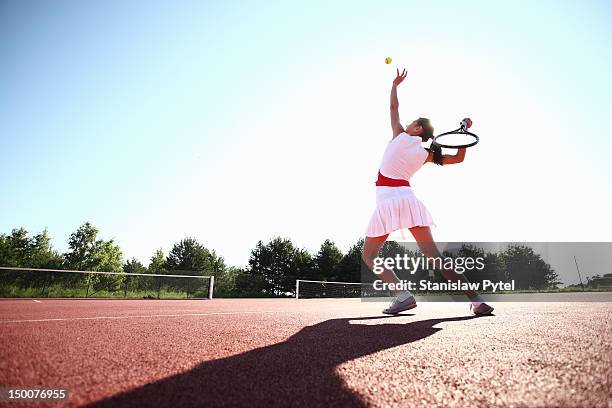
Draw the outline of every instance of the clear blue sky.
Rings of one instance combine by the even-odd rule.
[[[344,251],[362,235],[374,205],[373,182],[381,154],[389,137],[388,94],[396,66],[408,68],[409,76],[400,89],[400,113],[404,123],[418,116],[430,116],[438,131],[453,129],[462,117],[471,116],[483,142],[468,152],[465,164],[447,168],[425,167],[412,183],[439,225],[434,233],[439,240],[506,241],[612,241],[610,209],[612,205],[609,120],[612,116],[612,45],[612,6],[604,1],[479,2],[475,1],[324,2],[90,1],[5,1],[0,2],[0,233],[22,226],[34,233],[48,227],[57,249],[65,251],[67,236],[86,220],[97,226],[105,239],[114,238],[127,258],[136,257],[146,263],[157,247],[166,250],[185,236],[194,236],[233,265],[244,265],[257,240],[281,235],[314,252],[325,238],[333,239]],[[339,184],[330,184],[327,174],[335,175]],[[395,58],[391,66],[384,65],[386,55]]]

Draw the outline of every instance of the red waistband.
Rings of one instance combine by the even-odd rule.
[[[410,186],[410,185],[409,181],[400,179],[394,179],[386,177],[380,173],[380,170],[378,173],[378,178],[376,182],[376,186],[386,186],[393,187]]]

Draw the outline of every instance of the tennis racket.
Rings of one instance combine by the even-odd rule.
[[[479,137],[475,134],[467,130],[471,127],[472,123],[471,118],[465,118],[460,123],[460,128],[456,129],[452,131],[446,132],[434,137],[433,143],[434,143],[443,148],[454,148],[452,149],[472,147],[479,142]]]

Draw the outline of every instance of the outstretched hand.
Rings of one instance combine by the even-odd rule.
[[[397,85],[401,84],[406,77],[407,76],[407,72],[404,68],[403,70],[401,74],[400,75],[399,69],[395,69],[397,70],[397,75],[395,79],[393,80],[393,84],[397,86]]]

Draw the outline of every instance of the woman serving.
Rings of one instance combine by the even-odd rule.
[[[404,129],[400,122],[398,107],[397,88],[407,76],[405,68],[400,75],[399,69],[391,89],[390,106],[390,114],[393,137],[387,146],[380,164],[376,186],[376,208],[367,227],[363,253],[363,260],[371,271],[380,248],[392,232],[402,229],[409,229],[424,256],[434,258],[441,257],[432,237],[430,226],[434,225],[432,217],[426,207],[415,195],[408,180],[426,163],[444,165],[460,163],[464,160],[466,149],[461,147],[455,155],[442,154],[441,147],[432,144],[430,149],[423,148],[422,143],[433,138],[433,127],[427,118],[418,118]],[[400,291],[389,306],[383,313],[394,314],[417,307],[414,297],[409,291]],[[473,291],[466,291],[475,315],[490,315],[494,308],[485,303],[480,295]],[[392,284],[400,281],[392,269],[383,267],[383,271],[379,276],[385,282]],[[441,272],[446,279],[454,282],[467,280],[463,274],[457,274],[454,270],[442,268]]]

